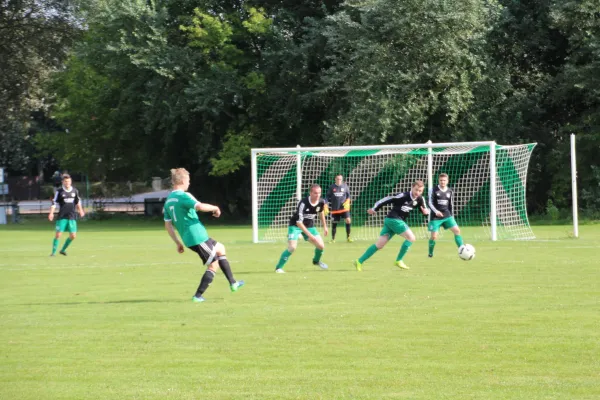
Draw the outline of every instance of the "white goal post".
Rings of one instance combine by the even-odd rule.
[[[493,240],[504,239],[535,239],[529,224],[526,206],[526,183],[528,164],[535,144],[499,145],[492,141],[477,142],[439,143],[369,146],[267,148],[251,150],[253,242],[286,241],[288,222],[300,198],[307,195],[311,184],[321,184],[323,197],[337,174],[342,174],[350,189],[352,200],[352,235],[354,239],[374,240],[379,235],[386,209],[371,217],[365,212],[378,200],[389,195],[409,190],[414,180],[424,180],[428,189],[437,183],[437,176],[441,173],[449,174],[450,184],[456,192],[454,202],[455,217],[460,226],[478,226],[482,228],[481,235]],[[427,220],[416,212],[411,214],[409,224],[417,236],[425,238]]]

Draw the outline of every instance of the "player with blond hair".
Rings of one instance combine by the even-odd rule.
[[[412,244],[416,239],[414,234],[406,223],[409,213],[414,209],[418,207],[424,215],[429,215],[429,210],[422,196],[424,185],[423,181],[418,180],[414,182],[410,191],[403,192],[396,195],[386,197],[376,202],[374,206],[366,212],[373,216],[382,206],[389,204],[393,205],[391,209],[384,220],[384,225],[380,233],[380,237],[375,244],[371,245],[361,257],[353,262],[358,271],[362,271],[362,264],[378,251],[385,247],[386,244],[397,234],[405,238],[397,257],[394,265],[402,269],[410,269],[402,260]]]
[[[218,268],[222,270],[229,282],[231,291],[235,292],[244,285],[244,281],[235,281],[226,254],[225,246],[209,237],[205,228],[198,218],[197,211],[212,213],[213,217],[219,217],[221,213],[219,207],[197,201],[194,196],[187,192],[190,184],[189,172],[183,168],[171,169],[171,178],[173,190],[166,199],[164,207],[164,215],[165,227],[169,235],[175,244],[179,253],[184,253],[184,245],[199,255],[207,269],[204,274],[194,296],[192,298],[192,302],[204,302],[204,293],[213,280]],[[174,227],[178,231],[181,241],[176,233]]]

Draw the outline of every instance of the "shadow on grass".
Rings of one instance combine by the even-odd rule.
[[[350,269],[349,267],[345,269],[333,269],[323,270],[317,269],[313,270],[305,269],[295,269],[285,270],[286,274],[302,273],[306,274],[307,273],[323,273],[346,272],[344,273],[351,272],[356,272],[355,268]],[[246,275],[255,275],[253,274],[262,275],[268,275],[275,274],[275,268],[264,271],[242,271],[238,272],[234,271],[234,274],[239,276]]]
[[[100,305],[113,304],[133,304],[156,303],[192,303],[191,300],[180,299],[176,300],[172,299],[168,300],[148,299],[136,299],[134,300],[126,300],[104,301],[91,301],[87,302],[83,301],[75,302],[66,302],[52,303],[48,302],[44,303],[28,303],[12,304],[18,306],[59,306],[82,305],[92,305],[96,304]],[[219,300],[223,301],[223,298],[211,298],[211,302],[219,301]]]

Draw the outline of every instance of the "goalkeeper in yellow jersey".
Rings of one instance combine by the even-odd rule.
[[[326,197],[328,204],[328,209],[331,215],[332,230],[331,243],[334,243],[338,224],[343,217],[346,227],[347,242],[352,242],[351,235],[351,225],[350,210],[351,196],[349,188],[347,184],[343,182],[343,176],[339,174],[335,176],[335,183],[329,187]]]

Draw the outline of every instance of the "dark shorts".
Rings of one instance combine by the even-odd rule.
[[[331,214],[332,223],[337,223],[341,220],[345,220],[346,218],[350,218],[350,213],[349,211],[345,211],[347,212],[336,214]]]
[[[204,242],[197,245],[187,247],[191,250],[197,253],[203,261],[204,265],[208,266],[214,262],[217,258],[216,251],[216,247],[217,243],[214,239],[210,238]]]

